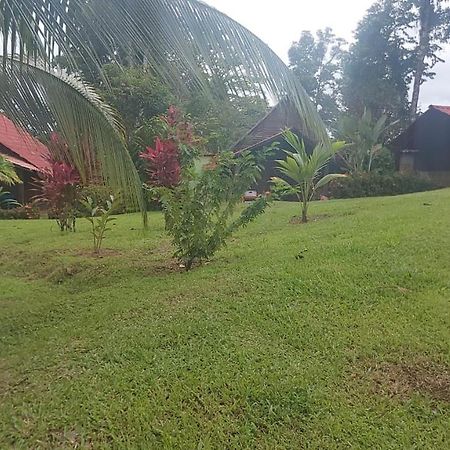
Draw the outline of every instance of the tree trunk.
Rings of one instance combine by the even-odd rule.
[[[414,76],[414,81],[412,98],[410,112],[410,118],[411,122],[416,119],[421,87],[425,70],[425,59],[430,49],[430,37],[432,26],[432,19],[434,12],[434,6],[431,0],[421,0],[419,10],[420,19],[419,42],[417,53],[417,61]]]
[[[307,223],[308,221],[308,217],[307,213],[308,211],[308,207],[307,203],[303,203],[302,208],[302,223]]]

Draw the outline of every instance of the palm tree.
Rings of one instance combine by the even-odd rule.
[[[314,196],[317,191],[325,186],[336,178],[345,177],[343,174],[332,174],[322,175],[331,159],[337,153],[344,147],[345,143],[341,142],[336,142],[330,145],[322,144],[318,144],[310,154],[306,151],[304,143],[299,137],[288,129],[283,134],[283,138],[292,150],[285,150],[287,157],[286,159],[277,161],[278,165],[278,169],[286,178],[274,177],[272,179],[276,191],[282,195],[296,195],[301,204],[302,214],[302,223],[308,223],[308,211],[309,205]]]
[[[221,62],[225,65],[232,59],[233,89],[243,95],[256,88],[260,94],[278,99],[289,96],[296,106],[302,118],[305,133],[315,141],[327,141],[327,134],[315,108],[296,78],[282,61],[269,47],[243,26],[222,13],[198,0],[19,0],[2,0],[0,4],[0,33],[3,43],[3,62],[0,66],[0,108],[23,126],[40,134],[57,127],[71,149],[74,164],[83,178],[84,168],[81,148],[85,148],[88,139],[89,147],[99,161],[104,180],[114,188],[122,190],[143,207],[143,200],[139,179],[127,151],[122,127],[117,116],[79,77],[58,72],[52,69],[59,56],[63,56],[68,63],[71,73],[77,73],[81,61],[103,76],[99,54],[107,55],[110,60],[144,63],[154,73],[179,92],[186,89],[186,77],[190,86],[196,86],[208,91],[210,79]]]
[[[348,143],[347,150],[341,157],[350,173],[355,174],[366,172],[371,172],[374,161],[384,148],[383,141],[383,135],[392,127],[396,125],[398,121],[394,122],[387,126],[386,125],[388,117],[384,114],[376,121],[369,109],[365,109],[363,114],[359,119],[351,116],[342,117],[339,123],[339,136]]]

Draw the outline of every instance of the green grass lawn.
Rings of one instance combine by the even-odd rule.
[[[171,248],[160,213],[151,214],[148,234],[142,233],[139,215],[121,216],[105,243],[105,257],[92,257],[88,224],[80,220],[78,233],[61,235],[52,221],[0,221],[0,448],[259,449],[450,449],[450,189],[400,197],[315,203],[310,210],[315,220],[307,225],[289,224],[291,217],[299,211],[296,204],[278,203],[252,225],[236,235],[214,260],[190,273],[180,272],[171,260]]]

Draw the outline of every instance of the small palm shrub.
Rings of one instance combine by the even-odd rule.
[[[251,154],[246,152],[236,155],[230,152],[225,152],[207,161],[200,157],[200,152],[193,144],[197,142],[192,129],[186,122],[180,120],[171,108],[167,117],[167,134],[162,138],[158,139],[154,149],[148,148],[142,156],[147,161],[149,177],[149,190],[160,202],[164,213],[166,229],[176,248],[175,255],[187,270],[192,269],[194,263],[209,259],[221,248],[225,245],[226,241],[235,231],[249,223],[265,210],[268,203],[267,198],[260,198],[237,213],[237,209],[242,203],[242,196],[257,180],[261,173],[260,162]]]
[[[278,169],[284,178],[276,177],[272,178],[275,193],[282,197],[295,195],[301,204],[301,215],[303,224],[308,221],[308,208],[316,192],[335,179],[345,177],[345,175],[339,174],[323,174],[331,159],[346,145],[340,141],[329,146],[321,145],[316,146],[310,155],[307,153],[304,143],[293,132],[286,130],[283,134],[284,139],[291,149],[285,151],[287,155],[286,159],[277,161],[278,165]]]

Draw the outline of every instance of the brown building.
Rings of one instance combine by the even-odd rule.
[[[17,127],[13,122],[3,115],[0,114],[0,155],[13,164],[19,177],[23,182],[14,186],[8,186],[7,190],[21,203],[26,203],[30,201],[35,194],[35,180],[40,173],[50,172],[51,168],[49,161],[50,156],[49,151],[46,146],[25,131]]]
[[[431,105],[428,110],[423,114],[405,131],[393,141],[389,146],[392,150],[395,156],[397,170],[404,173],[414,173],[426,178],[441,186],[450,186],[450,106],[445,106]]]

